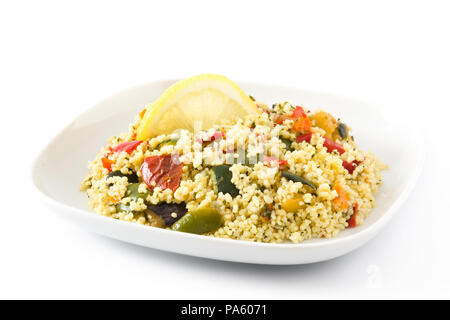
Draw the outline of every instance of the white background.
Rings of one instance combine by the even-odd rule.
[[[282,1],[190,1],[177,2],[123,1],[0,1],[0,80],[1,132],[0,281],[0,298],[269,298],[450,298],[449,217],[449,150],[450,86],[449,7],[446,1]],[[203,72],[221,73],[235,80],[256,80],[334,93],[392,106],[393,115],[410,121],[412,130],[418,130],[426,136],[427,152],[425,167],[416,187],[405,204],[387,227],[371,242],[354,252],[331,261],[309,265],[281,267],[227,263],[177,255],[131,245],[91,234],[72,225],[47,209],[30,184],[30,163],[38,152],[66,123],[98,101],[122,89],[153,80],[191,76]]]

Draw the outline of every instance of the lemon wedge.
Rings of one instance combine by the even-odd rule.
[[[235,83],[224,76],[213,74],[201,74],[185,80],[179,81],[170,87],[154,102],[146,107],[143,117],[137,130],[137,139],[143,140],[163,134],[168,134],[177,129],[186,129],[193,132],[196,129],[208,129],[219,123],[225,119],[232,120],[236,118],[240,118],[252,113],[258,112],[257,106],[243,90]]]

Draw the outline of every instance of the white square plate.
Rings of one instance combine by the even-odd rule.
[[[416,181],[422,167],[424,155],[423,141],[419,134],[406,128],[392,116],[388,119],[383,116],[380,107],[370,105],[346,98],[292,88],[247,82],[238,83],[246,92],[269,104],[285,100],[313,109],[323,108],[350,125],[358,145],[364,150],[372,151],[391,167],[383,173],[383,184],[376,197],[377,206],[362,225],[355,228],[342,231],[336,238],[311,240],[298,244],[271,244],[223,239],[184,233],[144,226],[97,215],[88,209],[86,194],[79,191],[79,184],[87,172],[87,162],[93,159],[100,147],[106,144],[108,138],[125,131],[143,106],[153,101],[168,87],[177,80],[153,82],[129,89],[99,103],[73,121],[54,138],[35,160],[32,177],[34,183],[48,204],[58,212],[91,231],[116,239],[148,247],[195,256],[221,260],[263,264],[301,264],[327,260],[347,253],[361,246],[375,235],[390,219],[406,198]]]

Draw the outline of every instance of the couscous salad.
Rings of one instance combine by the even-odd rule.
[[[222,76],[203,74],[177,83],[168,89],[154,102],[143,109],[126,132],[111,138],[89,165],[89,171],[79,188],[87,193],[90,207],[98,214],[139,224],[217,237],[262,242],[298,242],[313,238],[332,238],[345,228],[352,228],[362,224],[374,206],[374,196],[382,180],[380,172],[386,167],[372,154],[359,149],[351,132],[350,125],[323,110],[313,111],[304,106],[285,101],[269,106],[247,95],[233,82]]]

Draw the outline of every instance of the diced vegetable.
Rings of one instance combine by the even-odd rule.
[[[125,194],[126,197],[130,197],[132,199],[130,200],[136,201],[140,198],[144,200],[145,202],[145,200],[149,194],[148,192],[142,193],[141,194],[138,190],[140,185],[140,183],[132,183],[127,186],[127,190]]]
[[[165,140],[159,143],[155,148],[158,149],[164,146],[169,145],[176,145],[178,140],[179,139],[169,139]]]
[[[264,223],[266,223],[270,221],[271,215],[273,208],[273,204],[266,204],[266,205],[261,213],[261,221]]]
[[[305,133],[309,132],[311,129],[311,123],[303,108],[300,106],[296,106],[296,107],[291,116],[291,118],[296,119],[298,119],[294,122],[293,127],[294,131],[298,132]]]
[[[145,202],[146,199],[149,194],[149,192],[141,193],[138,191],[140,184],[141,183],[132,183],[127,186],[127,190],[125,194],[125,197],[129,197],[131,200],[137,202],[139,198],[140,199],[141,199]],[[119,204],[117,205],[116,206],[116,210],[119,212],[128,212],[126,213],[133,212],[128,204]]]
[[[296,106],[296,108],[289,114],[286,113],[281,115],[275,120],[276,124],[277,124],[281,125],[285,120],[290,119],[299,119],[306,118],[308,121],[305,122],[308,122],[310,126],[310,124],[308,119],[306,114],[304,110],[301,106]]]
[[[236,187],[231,181],[232,177],[232,173],[230,170],[230,166],[226,165],[220,165],[218,166],[213,166],[212,170],[215,182],[215,188],[217,193],[221,192],[224,194],[229,193],[233,197],[239,196],[239,191]]]
[[[294,131],[304,133],[309,132],[311,129],[311,123],[309,119],[305,116],[306,117],[301,117],[297,120],[294,122],[293,127]]]
[[[323,145],[327,150],[330,154],[333,150],[335,150],[340,154],[344,153],[345,151],[344,147],[340,144],[326,137],[323,137],[324,141]],[[305,135],[301,135],[297,136],[296,141],[298,143],[300,143],[304,141],[308,143],[311,143],[312,134],[303,134]]]
[[[123,174],[121,171],[117,170],[118,171],[113,171],[107,174],[106,179],[117,176],[120,177],[127,177],[128,182],[131,183],[137,183],[138,181],[138,177],[136,173],[134,172],[133,172],[130,174]]]
[[[155,187],[159,187],[163,190],[168,188],[174,191],[179,187],[181,179],[183,163],[181,163],[177,154],[172,155],[151,156],[144,159],[144,161],[140,169],[142,174],[143,180],[151,190]]]
[[[320,111],[310,115],[309,119],[311,120],[314,125],[322,129],[326,132],[326,137],[330,138],[331,140],[333,132],[335,131],[338,126],[337,122],[334,117],[330,114],[326,112],[322,111]]]
[[[324,140],[323,146],[326,147],[328,152],[330,153],[334,150],[336,150],[339,154],[343,154],[345,151],[344,147],[338,143],[326,137],[324,137],[325,141]]]
[[[333,200],[333,204],[336,208],[341,210],[345,210],[348,208],[349,204],[349,198],[347,194],[339,184],[337,184],[332,188],[337,192],[338,196],[334,199]]]
[[[108,157],[104,157],[101,159],[102,165],[102,166],[108,170],[110,173],[112,169],[111,168],[112,164],[114,164],[114,161],[109,159]]]
[[[127,141],[122,143],[118,145],[114,148],[109,148],[108,152],[101,158],[102,166],[108,170],[110,173],[111,171],[111,165],[115,163],[114,161],[109,159],[109,157],[112,153],[117,152],[122,152],[124,151],[130,154],[136,149],[138,145],[142,143],[143,141],[138,140],[134,140],[132,141]]]
[[[300,201],[302,201],[302,198],[294,198],[292,199],[288,199],[284,200],[281,204],[281,208],[286,211],[289,212],[294,212],[300,209],[301,208]]]
[[[339,123],[338,128],[338,132],[341,138],[344,139],[347,137],[348,133],[348,131],[346,125],[343,123]]]
[[[184,202],[178,204],[176,203],[167,203],[163,202],[156,205],[147,205],[147,210],[150,210],[161,218],[166,226],[171,226],[175,222],[181,218],[187,212],[186,205]]]
[[[292,145],[292,141],[288,139],[284,138],[280,138],[281,141],[285,144],[286,148],[286,150],[292,151],[293,149],[291,145]]]
[[[190,211],[172,225],[172,230],[190,233],[201,234],[212,232],[218,229],[222,224],[222,216],[220,212],[216,209],[212,208],[202,208]]]
[[[354,170],[358,165],[359,163],[359,161],[353,161],[351,162],[343,161],[342,166],[350,173],[348,174],[352,174]]]
[[[306,179],[302,177],[287,171],[282,171],[282,176],[289,180],[293,181],[294,182],[300,182],[303,184],[305,184],[312,188],[314,190],[318,189],[317,188],[314,183],[313,183]]]
[[[359,204],[357,201],[353,207],[353,213],[349,220],[346,222],[348,222],[348,226],[349,228],[353,228],[357,226],[356,222],[356,218],[359,211]]]
[[[151,226],[161,228],[165,228],[166,226],[166,225],[163,219],[158,215],[154,212],[148,209],[147,209],[143,212],[147,215],[148,219],[148,223],[149,222]]]
[[[310,133],[308,134],[306,134],[297,136],[296,141],[298,143],[300,143],[304,141],[308,143],[311,143],[312,134]]]
[[[132,212],[132,211],[130,207],[130,206],[120,203],[115,206],[116,207],[116,211],[119,212],[124,212],[128,213]]]
[[[291,117],[289,118],[298,119],[302,117],[307,117],[307,116],[304,110],[301,106],[296,106],[296,107],[292,113]]]
[[[134,140],[132,141],[128,141],[121,143],[112,149],[113,152],[126,152],[129,154],[130,154],[144,141],[138,140]]]
[[[115,195],[110,195],[109,197],[111,202],[113,203],[117,203],[120,202],[121,198],[122,197],[118,194],[113,194]]]
[[[271,167],[284,166],[288,164],[287,161],[279,159],[275,157],[271,156],[264,156],[263,161],[265,165]]]

